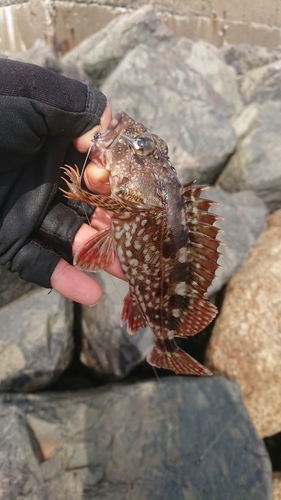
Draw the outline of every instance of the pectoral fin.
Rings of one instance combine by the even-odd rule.
[[[114,248],[112,235],[110,225],[104,229],[100,231],[88,240],[84,246],[75,254],[74,259],[74,265],[83,270],[93,272],[101,269],[105,269],[113,264],[114,258]]]

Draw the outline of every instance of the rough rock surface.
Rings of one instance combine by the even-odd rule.
[[[99,282],[103,291],[103,296],[99,303],[93,308],[83,307],[82,314],[82,347],[80,359],[87,366],[94,370],[95,374],[104,378],[123,378],[134,368],[145,359],[154,344],[152,334],[149,328],[144,329],[140,329],[138,333],[132,336],[128,334],[125,325],[121,328],[120,323],[120,317],[123,304],[123,300],[128,290],[127,284],[105,273],[99,273],[94,276],[95,280]]]
[[[147,5],[135,11],[125,14],[112,21],[104,28],[86,39],[61,59],[65,75],[74,76],[73,72],[77,72],[85,75],[88,81],[95,86],[100,86],[104,80],[120,62],[127,52],[140,43],[144,43],[149,46],[153,46],[158,45],[159,41],[169,39],[173,36],[164,23],[157,17],[152,8]]]
[[[54,291],[50,295],[44,288],[19,299],[0,309],[0,390],[7,390],[24,391],[37,390],[45,387],[53,380],[67,367],[71,360],[73,348],[72,330],[73,316],[73,304]]]
[[[83,500],[87,499],[134,500],[197,500],[201,498],[252,500],[272,500],[271,468],[268,456],[263,443],[258,436],[241,401],[240,392],[236,384],[219,378],[192,378],[175,377],[163,379],[160,385],[157,381],[128,385],[117,385],[73,394],[49,393],[38,395],[1,396],[0,415],[6,415],[9,408],[13,417],[7,423],[9,434],[1,433],[1,457],[0,470],[7,484],[12,484],[9,474],[11,469],[16,492],[4,497],[10,500],[27,497],[31,500]],[[30,438],[24,428],[25,424],[29,430]],[[20,408],[19,416],[13,406]],[[31,445],[35,453],[32,457]]]
[[[220,267],[217,271],[217,275],[208,293],[212,294],[219,291],[226,282],[234,275],[247,259],[255,245],[258,239],[266,227],[268,211],[262,200],[253,191],[243,191],[239,193],[230,194],[218,188],[212,187],[203,193],[203,197],[210,199],[219,204],[211,207],[210,211],[224,217],[216,223],[224,231],[219,234],[219,238],[224,244],[219,249],[222,255],[219,259]]]
[[[254,191],[261,197],[268,207],[271,212],[281,207],[281,170],[280,166],[281,150],[281,102],[269,101],[262,104],[254,103],[246,107],[238,118],[233,123],[238,139],[238,144],[237,148],[219,177],[217,183],[224,189],[231,192],[249,189]]]
[[[240,385],[244,402],[259,433],[263,437],[279,433],[281,428],[280,401],[280,394],[281,374],[280,369],[281,347],[280,325],[281,309],[281,209],[269,216],[267,228],[248,260],[228,284],[220,314],[215,324],[206,354],[206,363],[214,372],[236,381]]]
[[[263,102],[269,100],[281,100],[281,94],[280,80],[281,76],[281,56],[280,59],[265,66],[260,67],[247,72],[240,82],[239,86],[242,97],[247,104],[253,102]]]
[[[237,74],[240,75],[245,73],[250,70],[272,63],[276,60],[281,59],[281,46],[270,52],[266,47],[258,46],[252,46],[248,44],[240,44],[236,45],[232,44],[227,44],[220,49],[221,54],[224,58],[225,62],[235,68]]]
[[[235,150],[236,140],[233,129],[226,117],[226,103],[198,73],[184,63],[182,55],[177,53],[175,41],[159,44],[157,48],[151,48],[144,45],[139,45],[127,54],[119,65],[106,80],[102,88],[103,92],[107,95],[115,111],[125,109],[127,113],[135,119],[147,125],[152,131],[163,138],[169,146],[169,152],[172,162],[177,170],[182,182],[187,182],[195,178],[200,182],[210,183],[216,178],[230,154]]]
[[[228,107],[228,115],[238,114],[241,110],[243,106],[241,98],[238,91],[235,69],[228,65],[226,63],[218,48],[211,44],[202,40],[192,42],[182,37],[177,44],[177,51],[182,54],[184,62],[200,73],[219,95],[223,97]],[[188,55],[187,45],[190,44],[190,55]]]

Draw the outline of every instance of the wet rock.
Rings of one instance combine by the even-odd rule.
[[[191,42],[183,38],[177,42],[177,49],[181,54],[181,48],[183,47],[182,53],[184,62],[200,73],[219,95],[223,97],[228,107],[228,115],[238,114],[242,109],[243,105],[238,89],[235,70],[231,66],[227,65],[218,48],[211,44],[202,40],[199,40],[191,44],[190,49],[190,55],[188,58],[187,44]]]
[[[220,49],[220,52],[226,63],[234,67],[238,75],[244,74],[248,71],[271,63],[281,58],[281,46],[272,51],[270,51],[265,47],[246,44],[227,44]]]
[[[144,360],[154,344],[152,334],[149,328],[144,329],[140,329],[138,333],[132,336],[127,333],[126,326],[120,327],[120,318],[123,305],[123,300],[128,290],[128,284],[104,273],[94,275],[96,280],[100,283],[103,291],[103,296],[99,303],[93,308],[83,307],[82,312],[82,347],[80,359],[84,364],[92,369],[97,376],[104,378],[123,378],[135,368],[138,364]]]
[[[281,56],[280,59],[265,66],[260,67],[247,72],[240,82],[239,87],[241,95],[245,103],[258,102],[262,103],[262,102],[270,100],[281,100],[281,90],[280,86],[281,72]]]
[[[67,367],[71,360],[73,348],[72,332],[73,314],[73,307],[72,303],[55,292],[48,295],[47,291],[41,289],[19,299],[0,309],[0,390],[6,390],[24,391],[37,390],[45,387],[52,381]]]
[[[62,64],[64,68],[64,75],[72,76],[73,72],[73,68],[81,73],[86,75],[87,80],[93,85],[99,87],[105,79],[116,67],[128,51],[132,49],[140,43],[144,43],[149,46],[153,46],[158,45],[159,41],[169,39],[173,36],[164,23],[157,17],[152,8],[147,5],[137,10],[123,15],[112,21],[103,29],[89,37],[62,58]]]
[[[280,367],[281,347],[280,328],[281,306],[280,298],[281,292],[280,272],[281,268],[281,209],[269,216],[267,228],[248,260],[227,285],[223,304],[218,318],[215,324],[206,354],[207,364],[215,373],[236,381],[240,385],[244,402],[250,414],[252,420],[261,436],[270,436],[281,431],[280,407],[281,403],[279,389],[281,381]]]
[[[217,270],[217,274],[212,286],[209,290],[210,295],[220,290],[227,282],[238,270],[248,258],[258,239],[266,227],[268,211],[266,206],[260,198],[252,191],[243,191],[239,193],[230,194],[218,188],[212,187],[204,192],[202,197],[213,200],[219,204],[211,207],[210,211],[224,218],[216,223],[224,231],[219,234],[219,238],[224,244],[219,249],[222,255],[219,259],[221,267]]]
[[[99,389],[80,392],[74,394],[46,393],[39,395],[15,395],[1,398],[0,416],[6,407],[19,407],[33,438],[33,448],[37,450],[37,469],[31,480],[37,483],[42,490],[44,500],[81,500],[86,498],[124,500],[178,500],[203,498],[207,495],[218,500],[233,498],[244,500],[272,500],[271,467],[263,442],[259,439],[242,402],[237,384],[218,378],[192,378],[174,377],[163,379],[160,386],[157,381],[128,385],[105,386]],[[10,435],[11,446],[3,446],[2,469],[9,463],[14,463],[14,474],[17,470],[16,451],[31,445],[26,433],[18,432],[17,420]],[[22,472],[27,483],[31,466]],[[51,449],[51,453],[40,457],[40,450]]]
[[[187,182],[195,178],[199,182],[211,183],[218,175],[229,156],[235,150],[236,140],[233,129],[226,116],[227,107],[225,102],[201,76],[198,72],[187,66],[183,60],[182,53],[178,53],[176,49],[177,45],[173,42],[159,44],[157,48],[139,45],[129,52],[118,66],[107,79],[102,88],[103,92],[107,95],[115,111],[123,109],[135,119],[147,125],[152,131],[163,138],[169,146],[169,154],[182,182]]]
[[[268,101],[262,104],[254,103],[246,107],[238,118],[233,123],[238,139],[238,144],[237,148],[219,177],[217,182],[219,186],[228,191],[232,192],[244,190],[253,190],[261,197],[268,207],[271,212],[281,207],[281,170],[279,167],[279,160],[281,156],[281,142],[280,138],[281,130],[281,102]]]

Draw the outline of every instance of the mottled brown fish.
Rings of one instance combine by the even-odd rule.
[[[216,238],[219,229],[213,225],[219,217],[208,211],[213,202],[200,198],[203,187],[196,187],[193,182],[182,186],[170,161],[166,143],[157,136],[150,133],[144,125],[137,123],[123,112],[116,115],[107,131],[95,139],[90,154],[90,158],[101,163],[110,173],[111,196],[98,195],[87,192],[81,188],[79,171],[68,167],[64,168],[70,179],[68,197],[101,207],[111,215],[111,225],[98,233],[75,256],[74,262],[79,268],[89,271],[106,268],[113,262],[115,250],[129,284],[129,291],[124,300],[121,323],[127,322],[128,333],[133,334],[141,327],[150,326],[155,339],[155,345],[146,359],[151,365],[172,370],[178,374],[211,375],[210,371],[177,346],[173,337],[186,337],[194,335],[206,327],[216,315],[218,309],[204,296],[212,283],[217,268],[218,250],[220,243]]]

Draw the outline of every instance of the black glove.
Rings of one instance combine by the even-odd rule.
[[[67,162],[72,163],[72,139],[80,136],[98,124],[106,106],[106,98],[101,92],[83,83],[62,76],[37,66],[0,58],[0,265],[4,265],[13,272],[17,271],[23,279],[45,287],[50,287],[50,278],[61,256],[70,262],[72,258],[71,248],[76,233],[81,225],[92,214],[92,210],[78,203],[65,199],[58,189],[62,172],[59,168]]]

